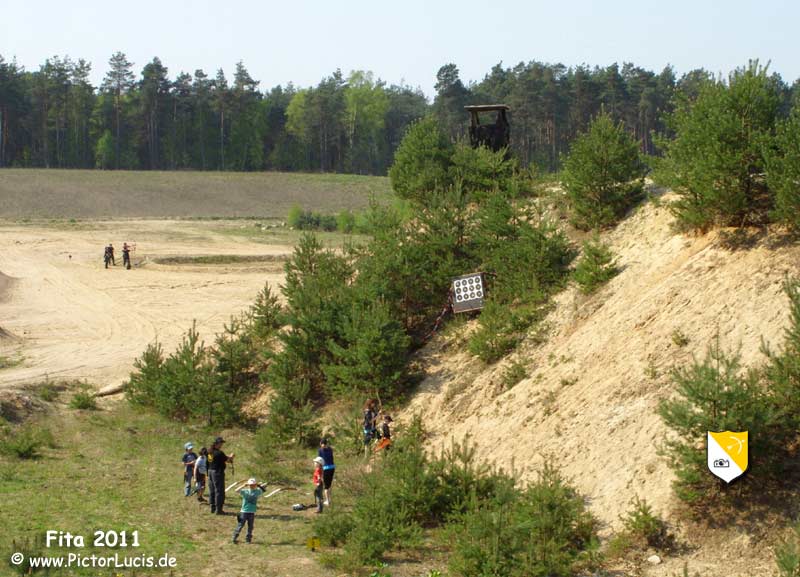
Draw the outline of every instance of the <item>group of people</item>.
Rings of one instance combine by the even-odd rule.
[[[369,449],[374,440],[376,443],[374,450],[379,451],[387,449],[391,446],[391,424],[393,421],[391,416],[384,413],[379,407],[378,401],[374,399],[369,399],[364,406],[363,421],[364,443],[364,451],[365,457],[369,457]]]
[[[216,437],[210,448],[203,447],[195,454],[193,443],[187,442],[184,446],[185,451],[181,461],[184,473],[184,496],[190,497],[196,494],[199,503],[205,503],[204,493],[208,484],[210,509],[212,514],[224,515],[223,507],[225,500],[225,475],[228,464],[234,465],[234,454],[227,455],[223,450],[224,438]],[[333,450],[327,438],[321,438],[317,455],[313,460],[314,468],[312,478],[314,490],[316,513],[322,513],[325,506],[330,506],[332,485],[336,469]],[[232,537],[232,541],[235,545],[243,528],[247,524],[246,542],[251,544],[258,500],[265,494],[266,484],[257,482],[256,478],[252,478],[233,485],[242,500],[241,509],[237,516],[237,524]],[[377,401],[372,399],[364,405],[364,437],[365,455],[369,455],[369,446],[376,440],[375,452],[387,449],[391,446],[391,416],[382,412]],[[307,507],[299,506],[302,510]]]
[[[185,451],[181,461],[184,473],[184,496],[190,497],[196,494],[199,502],[206,502],[203,496],[208,479],[211,514],[224,515],[223,507],[225,499],[225,473],[228,463],[233,464],[234,454],[226,455],[222,449],[224,442],[223,437],[216,437],[210,451],[205,447],[201,448],[199,454],[195,453],[193,443],[187,442],[184,446]],[[322,513],[324,506],[330,505],[332,483],[335,471],[334,452],[327,438],[322,438],[317,457],[313,458],[314,468],[312,479],[314,490],[316,513]],[[241,509],[237,516],[237,524],[232,537],[232,541],[235,545],[243,528],[247,524],[246,542],[251,544],[258,499],[265,493],[266,484],[257,482],[256,478],[250,478],[246,482],[236,483],[236,491],[242,499]]]
[[[111,265],[116,267],[114,245],[110,243],[105,247],[104,254],[104,264],[106,269]],[[122,249],[123,265],[126,269],[130,270],[131,266],[130,251],[131,253],[132,246],[125,242]]]

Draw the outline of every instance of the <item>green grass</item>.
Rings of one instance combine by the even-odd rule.
[[[170,265],[212,265],[235,264],[243,264],[273,262],[284,262],[287,258],[283,255],[199,255],[197,256],[176,256],[157,258],[153,259],[157,264]]]
[[[360,209],[368,206],[371,195],[380,200],[388,200],[392,195],[388,178],[355,175],[260,172],[251,173],[127,171],[33,169],[4,169],[0,174],[0,219],[50,219],[65,220],[64,226],[81,227],[80,219],[115,218],[263,218],[268,217],[284,220],[292,204],[331,215],[345,209]]]
[[[173,555],[179,560],[174,576],[245,575],[323,577],[331,572],[317,561],[326,551],[308,552],[305,541],[312,535],[313,511],[292,512],[292,503],[313,504],[311,481],[313,450],[280,451],[275,463],[267,465],[253,452],[253,434],[239,429],[219,430],[172,422],[161,417],[136,411],[123,401],[113,407],[93,412],[66,411],[49,413],[41,422],[54,433],[53,447],[43,446],[38,460],[22,460],[6,455],[0,456],[0,492],[3,496],[3,522],[0,528],[0,574],[5,575],[6,561],[11,553],[12,541],[32,544],[50,529],[84,535],[89,542],[94,530],[139,531],[140,548],[127,550],[132,555]],[[229,544],[240,500],[229,493],[226,503],[227,516],[211,516],[207,505],[200,505],[194,497],[184,498],[180,459],[185,441],[193,441],[198,449],[218,434],[225,436],[227,453],[236,453],[236,472],[228,471],[228,483],[255,475],[260,481],[268,467],[280,467],[280,476],[295,488],[260,503],[254,534],[255,545]],[[351,507],[350,488],[360,479],[362,459],[337,450],[337,476],[334,483],[333,508]],[[399,557],[390,571],[395,577],[422,574],[419,562]],[[109,553],[87,542],[87,548],[77,551],[84,555]],[[88,570],[74,571],[79,576],[111,575]],[[135,575],[169,575],[164,571],[139,571]]]

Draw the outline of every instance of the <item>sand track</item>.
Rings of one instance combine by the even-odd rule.
[[[290,252],[289,246],[270,246],[235,237],[214,234],[204,222],[128,221],[121,223],[97,223],[75,231],[56,226],[0,226],[0,326],[18,338],[0,340],[0,354],[22,357],[20,365],[0,371],[0,387],[12,387],[49,379],[84,379],[98,387],[119,384],[128,376],[134,359],[157,337],[170,352],[194,320],[207,343],[230,317],[248,306],[266,281],[276,285],[283,279],[281,263],[195,266],[164,266],[147,262],[156,257],[211,254],[280,255]],[[138,242],[133,264],[148,263],[127,272],[121,265],[121,246],[124,239]],[[117,249],[117,266],[104,270],[101,257],[104,245],[111,240]]]

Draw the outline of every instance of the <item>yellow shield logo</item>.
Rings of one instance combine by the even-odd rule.
[[[748,431],[734,432],[730,431],[716,432],[708,431],[707,448],[708,468],[713,474],[728,483],[742,475],[748,469]]]

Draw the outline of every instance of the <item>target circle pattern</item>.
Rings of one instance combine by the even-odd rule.
[[[459,303],[482,299],[484,293],[481,275],[476,275],[470,277],[458,279],[453,282],[455,302]]]

